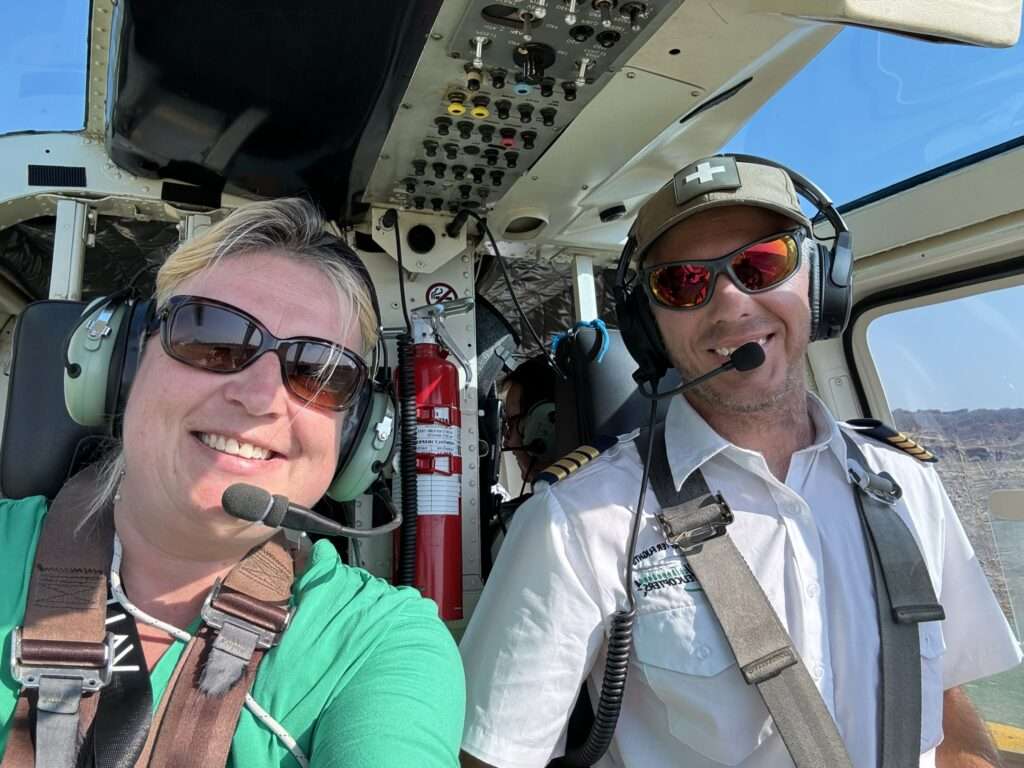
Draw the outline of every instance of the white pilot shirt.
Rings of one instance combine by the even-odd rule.
[[[567,721],[584,678],[596,703],[604,670],[606,638],[611,616],[624,604],[625,549],[641,480],[641,463],[633,439],[626,439],[574,475],[540,492],[519,509],[461,644],[468,689],[464,750],[498,768],[537,768],[563,753]],[[809,396],[816,434],[813,445],[793,454],[785,485],[772,476],[761,454],[733,446],[711,429],[683,398],[674,399],[666,419],[667,450],[677,488],[699,466],[712,490],[721,491],[736,516],[728,531],[790,635],[835,721],[856,768],[875,767],[879,689],[877,608],[865,543],[846,468],[846,448],[838,427],[819,399]],[[777,767],[793,764],[756,689],[746,684],[702,590],[680,554],[668,545],[653,517],[661,507],[649,489],[634,559],[637,609],[633,652],[623,706],[612,747],[597,766]],[[1022,655],[933,467],[871,439],[854,435],[873,471],[890,471],[904,491],[895,509],[914,532],[947,619],[920,625],[922,676],[921,766],[934,766],[934,749],[942,739],[942,691],[1016,666]]]

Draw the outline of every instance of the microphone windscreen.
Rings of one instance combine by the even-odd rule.
[[[734,366],[735,370],[742,371],[747,371],[752,370],[760,366],[765,361],[765,356],[764,351],[760,344],[752,341],[745,344],[736,349],[729,357]]]
[[[227,487],[222,496],[222,505],[226,513],[236,518],[252,522],[263,522],[274,500],[268,491],[253,485],[242,483],[237,483]]]

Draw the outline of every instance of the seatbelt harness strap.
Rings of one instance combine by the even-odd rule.
[[[96,488],[97,470],[90,468],[75,476],[57,496],[45,517],[33,567],[23,626],[15,631],[10,668],[22,688],[0,768],[75,768],[78,747],[93,722],[101,690],[111,679],[114,649],[105,628],[108,574],[113,552],[113,511],[108,507],[99,514],[95,523],[78,530],[81,516]],[[135,765],[153,768],[211,768],[226,764],[239,714],[265,651],[277,644],[293,613],[289,606],[296,565],[284,532],[249,552],[212,591],[202,610],[203,625],[184,651],[164,694]],[[32,711],[36,711],[35,740],[32,733]]]
[[[711,493],[700,470],[693,472],[679,491],[675,489],[665,447],[664,424],[657,425],[651,471],[651,482],[662,509],[659,518],[669,542],[680,547],[710,603],[747,683],[756,686],[797,768],[853,768],[832,717],[768,599],[726,531],[733,518],[722,496]]]
[[[903,495],[896,481],[886,473],[875,473],[870,470],[858,444],[844,432],[851,480],[860,490],[854,494],[864,530],[874,583],[880,635],[881,693],[880,711],[881,729],[879,765],[886,768],[918,764],[920,755],[921,689],[920,638],[917,622],[944,620],[944,612],[936,597],[928,572],[913,535],[891,506]]]

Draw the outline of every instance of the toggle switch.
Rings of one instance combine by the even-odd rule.
[[[595,10],[598,10],[601,16],[601,23],[603,27],[607,28],[612,25],[612,20],[611,13],[616,4],[616,0],[593,0],[592,5]]]
[[[630,28],[633,32],[638,32],[641,27],[639,20],[647,16],[647,7],[644,2],[625,2],[620,8],[620,13],[629,18]]]

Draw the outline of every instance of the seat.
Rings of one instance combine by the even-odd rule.
[[[608,329],[609,342],[604,357],[599,361],[603,331],[588,327],[581,327],[572,332],[558,345],[558,364],[567,375],[567,380],[558,382],[556,389],[556,424],[558,454],[564,455],[582,444],[592,443],[598,436],[616,436],[628,433],[648,423],[650,402],[640,394],[632,375],[637,366],[625,346],[618,329]],[[681,381],[676,370],[669,370],[661,384],[661,390],[676,386]],[[671,399],[659,401],[657,419],[663,421]]]
[[[44,300],[32,303],[25,307],[16,320],[8,387],[6,414],[0,448],[0,495],[14,499],[40,495],[52,499],[70,475],[97,457],[107,443],[106,429],[80,426],[70,418],[64,406],[63,376],[65,340],[78,321],[85,303],[72,301]]]

